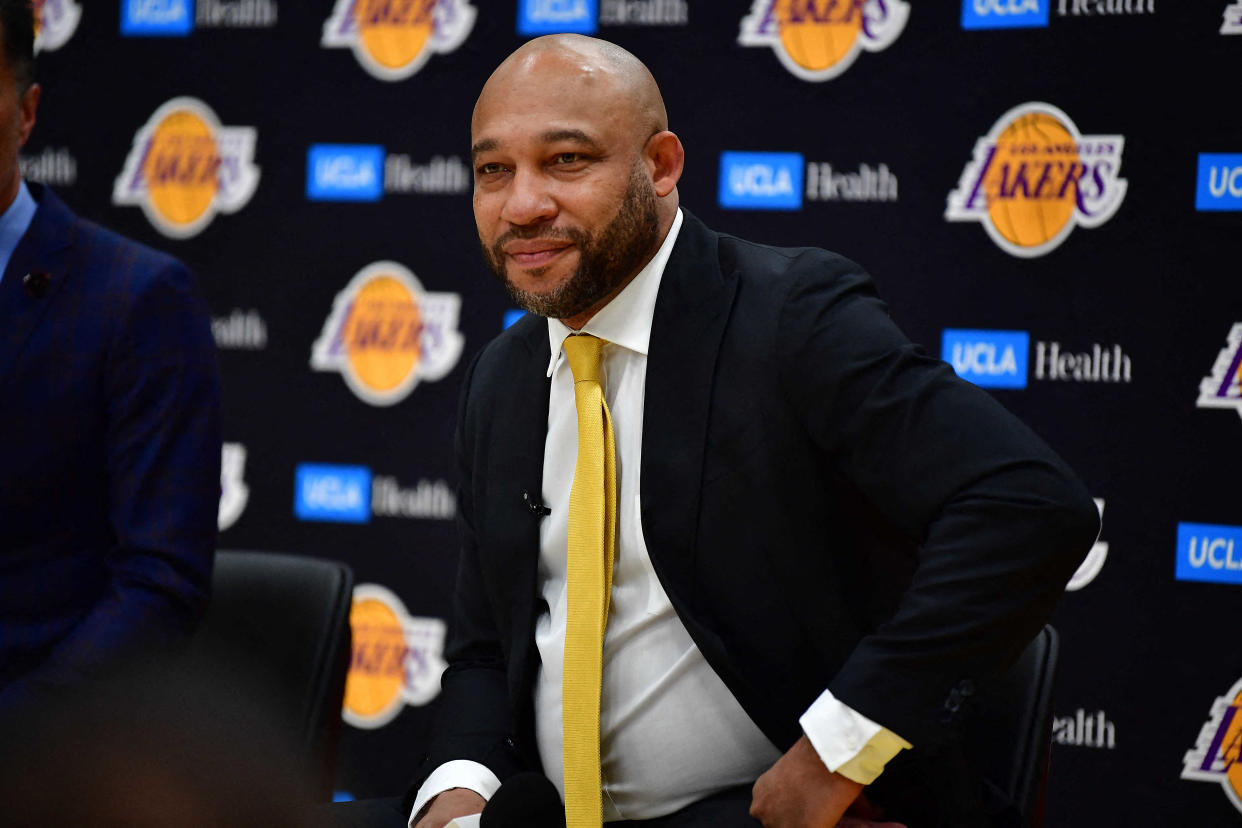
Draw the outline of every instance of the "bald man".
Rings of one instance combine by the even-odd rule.
[[[456,816],[477,813],[505,779],[523,770],[541,771],[563,792],[562,686],[567,617],[566,567],[569,502],[578,448],[573,379],[563,348],[568,337],[586,333],[602,339],[602,391],[613,421],[618,479],[616,550],[603,652],[600,746],[602,820],[656,826],[832,826],[848,812],[958,828],[979,822],[977,788],[954,739],[960,714],[976,680],[1006,665],[1044,623],[1064,585],[1097,535],[1097,512],[1086,492],[1056,455],[993,400],[908,342],[889,320],[867,276],[853,263],[820,249],[772,249],[713,232],[679,206],[677,186],[685,158],[651,74],[636,58],[613,44],[571,34],[531,40],[506,59],[486,82],[473,112],[474,211],[485,260],[528,316],[486,347],[465,377],[458,428],[462,549],[438,727],[422,773],[407,802],[410,826],[439,828]]]

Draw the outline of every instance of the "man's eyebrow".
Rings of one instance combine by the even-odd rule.
[[[471,146],[471,154],[472,158],[476,158],[479,154],[495,150],[499,146],[497,141],[493,139],[482,139]]]
[[[600,151],[600,146],[592,137],[582,130],[574,129],[553,130],[543,133],[540,137],[541,143],[551,143],[568,142],[578,144],[594,151]]]

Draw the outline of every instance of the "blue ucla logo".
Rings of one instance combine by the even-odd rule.
[[[190,34],[193,28],[193,0],[123,0],[121,19],[121,35],[126,36],[185,36]]]
[[[316,144],[310,147],[307,158],[307,174],[306,195],[310,201],[378,201],[384,193],[384,170],[386,154],[384,147],[377,145]]]
[[[1029,333],[1024,331],[945,329],[942,338],[942,359],[950,364],[959,376],[982,387],[1003,388],[1026,388],[1028,377]]]
[[[1198,171],[1196,191],[1196,209],[1200,211],[1242,211],[1242,154],[1200,153],[1198,157]]]
[[[986,29],[1048,27],[1050,0],[962,0],[962,28],[969,30]]]
[[[751,152],[723,152],[720,159],[719,182],[719,203],[721,207],[735,209],[801,210],[802,205],[802,193],[804,162],[801,153]]]
[[[294,513],[299,520],[356,523],[368,523],[371,516],[371,494],[372,474],[369,468],[361,466],[318,464],[299,464],[296,469]]]
[[[1234,526],[1191,523],[1178,523],[1176,574],[1177,580],[1229,583],[1242,585],[1242,527]]]
[[[598,20],[598,0],[520,0],[517,19],[517,31],[519,35],[532,36],[556,33],[568,33],[591,34],[596,32]]]

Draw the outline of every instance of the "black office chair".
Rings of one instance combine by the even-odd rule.
[[[305,763],[303,771],[321,798],[330,799],[334,781],[345,681],[351,654],[350,613],[354,578],[349,567],[339,562],[265,552],[219,551],[216,556],[211,604],[187,655],[195,666],[227,681],[227,692],[252,695],[256,704],[267,704]]]
[[[990,788],[992,817],[994,826],[1034,828],[1042,825],[1050,755],[1054,688],[1060,639],[1052,626],[1045,626],[1027,646],[1015,664],[988,684],[978,695],[977,707],[966,728],[965,743],[967,754],[980,770]]]

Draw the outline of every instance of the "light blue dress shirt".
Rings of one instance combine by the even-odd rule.
[[[18,244],[27,231],[39,206],[30,193],[25,181],[21,180],[19,191],[13,202],[0,217],[0,279],[3,279],[4,272]]]

